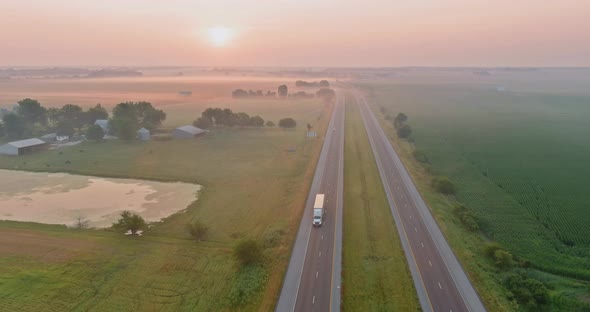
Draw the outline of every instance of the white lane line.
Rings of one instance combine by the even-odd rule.
[[[321,240],[323,240],[324,236],[323,233],[321,236]]]
[[[442,287],[439,281],[438,284],[438,285],[441,290],[442,288]]]
[[[421,243],[421,247],[424,248],[424,245],[422,241]]]
[[[321,250],[319,253],[319,257],[321,257]]]
[[[417,232],[417,228],[415,226],[414,230],[415,228],[415,232]]]
[[[431,267],[432,267],[432,264],[430,260],[428,262]]]
[[[412,215],[410,215],[410,219],[412,219]]]
[[[316,271],[316,280],[318,277],[318,273],[320,273]]]
[[[315,296],[313,296],[313,298],[312,303],[315,304]]]

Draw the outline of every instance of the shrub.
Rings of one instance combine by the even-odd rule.
[[[410,126],[406,124],[403,125],[397,128],[397,134],[399,138],[406,139],[410,138],[412,133],[412,130]]]
[[[187,228],[189,232],[189,233],[195,240],[200,241],[206,238],[209,229],[206,225],[199,221],[195,221],[187,225]]]
[[[412,154],[413,154],[413,156],[418,162],[425,163],[429,163],[428,157],[427,156],[423,151],[419,150],[414,150]]]
[[[499,249],[494,252],[494,262],[497,267],[502,269],[506,269],[514,265],[514,262],[512,254],[507,251],[500,249]]]
[[[431,183],[434,188],[434,189],[443,194],[447,195],[451,195],[456,193],[456,189],[454,184],[446,177],[438,176],[440,177],[437,177],[433,178]]]
[[[235,247],[234,250],[234,257],[243,265],[251,265],[260,262],[262,259],[262,250],[259,245],[255,240],[251,239],[241,240]]]
[[[266,127],[275,127],[275,123],[274,122],[269,120],[269,121],[266,122]]]

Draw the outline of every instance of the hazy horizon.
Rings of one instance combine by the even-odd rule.
[[[504,0],[494,1],[493,6],[485,1],[452,0],[446,1],[423,0],[412,3],[393,3],[389,1],[362,2],[358,0],[340,1],[199,1],[177,0],[167,2],[132,0],[124,1],[105,0],[100,2],[55,0],[50,3],[38,0],[8,1],[1,2],[0,39],[4,48],[0,50],[0,66],[187,66],[282,67],[590,67],[590,20],[585,16],[590,10],[590,2],[567,0],[558,2],[521,1],[517,3]]]

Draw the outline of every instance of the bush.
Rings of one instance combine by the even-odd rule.
[[[259,245],[255,240],[251,239],[241,240],[235,247],[234,250],[234,257],[243,265],[250,265],[258,263],[262,260],[262,250]]]
[[[479,225],[476,218],[475,214],[467,207],[463,205],[459,205],[455,207],[454,212],[455,215],[461,222],[466,229],[472,232],[475,232],[479,230]]]
[[[193,126],[194,126],[201,129],[209,129],[213,124],[213,120],[212,122],[211,118],[204,117],[200,117],[193,122]]]
[[[497,267],[502,269],[506,269],[514,265],[514,262],[512,254],[507,251],[500,249],[499,249],[494,252],[494,262]]]
[[[275,123],[274,122],[269,120],[269,121],[266,122],[266,127],[275,127]]]
[[[434,189],[443,194],[447,195],[451,195],[456,193],[456,189],[454,184],[446,177],[437,177],[433,178],[431,183],[434,188]]]
[[[209,228],[206,225],[199,221],[195,221],[187,225],[187,230],[188,228],[189,233],[195,240],[200,241],[205,239],[208,233]]]
[[[544,308],[549,302],[549,292],[546,286],[541,281],[527,276],[521,272],[516,273],[512,273],[505,279],[504,284],[511,293],[512,297],[522,306],[530,311]]]

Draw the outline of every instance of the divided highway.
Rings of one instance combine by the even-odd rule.
[[[384,187],[395,221],[423,311],[442,311],[446,312],[475,311],[486,311],[482,303],[458,261],[454,255],[426,205],[415,186],[366,101],[361,95],[356,97]]]
[[[342,218],[344,143],[344,98],[338,94],[326,134],[301,222],[277,306],[275,310],[279,312],[298,311],[340,311],[341,258],[342,240]],[[325,194],[324,207],[326,211],[324,224],[320,227],[312,227],[313,211],[313,206],[316,194]]]

